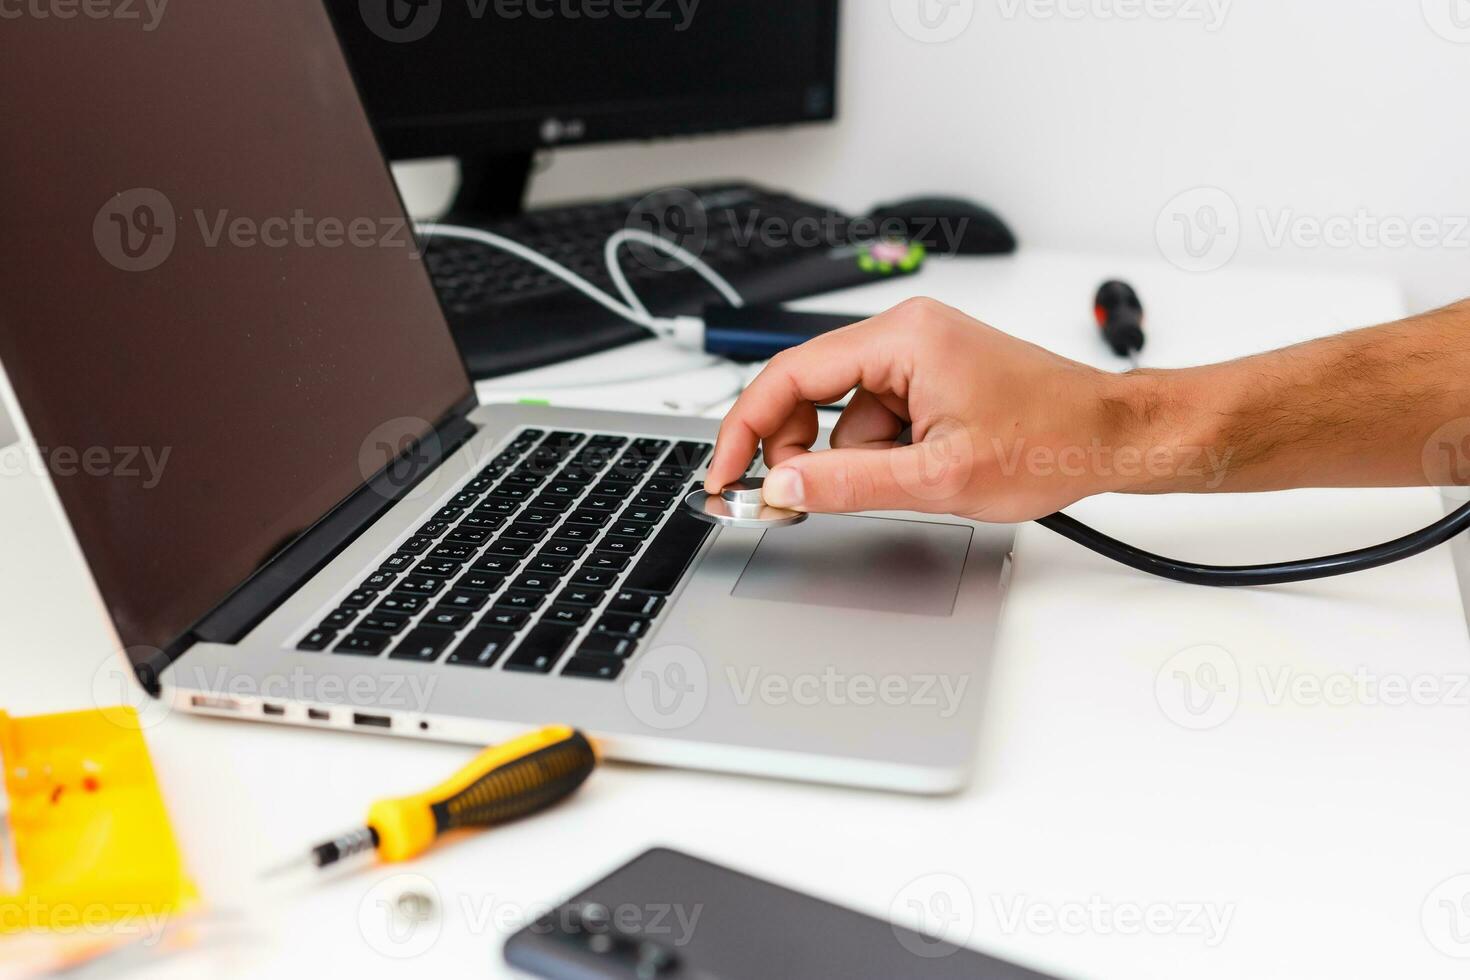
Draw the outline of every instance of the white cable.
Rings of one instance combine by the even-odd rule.
[[[745,300],[724,277],[692,252],[666,239],[641,230],[623,229],[610,236],[604,250],[608,271],[624,302],[619,301],[573,270],[516,241],[483,229],[434,223],[421,223],[416,226],[419,234],[427,238],[440,237],[466,240],[501,250],[543,269],[615,314],[685,348],[703,350],[705,325],[701,318],[686,316],[664,318],[654,316],[633,290],[621,266],[618,252],[626,243],[639,242],[673,257],[700,275],[734,307],[742,308]],[[746,377],[736,368],[739,379],[729,395],[738,395],[748,383]],[[728,399],[728,395],[690,413],[700,414]],[[711,356],[709,366],[719,365],[724,359]],[[689,407],[686,403],[668,402],[669,407]],[[667,375],[649,375],[648,380]]]
[[[503,236],[480,229],[461,226],[428,223],[417,225],[419,233],[425,236],[463,239],[502,250],[535,265],[557,277],[570,286],[617,315],[662,336],[672,334],[672,324],[652,316],[646,309],[636,309],[619,301],[574,271],[530,248]]]
[[[622,246],[630,242],[638,242],[673,257],[695,271],[720,293],[732,307],[741,308],[745,305],[743,298],[724,277],[692,252],[660,236],[637,229],[623,229],[611,235],[605,246],[604,255],[608,270],[619,292],[629,305],[647,315],[648,311],[631,287],[619,262],[619,252]]]

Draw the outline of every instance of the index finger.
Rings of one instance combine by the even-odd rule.
[[[895,381],[905,374],[901,331],[893,330],[894,310],[820,337],[778,355],[746,389],[723,421],[706,480],[706,491],[715,493],[744,474],[761,440],[774,435],[799,407],[837,400],[859,386],[878,391],[896,391]]]

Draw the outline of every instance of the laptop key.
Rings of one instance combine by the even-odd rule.
[[[662,596],[671,595],[690,567],[714,527],[690,515],[681,512],[675,514],[656,536],[623,585],[626,590],[649,593]]]
[[[713,449],[712,445],[707,443],[686,441],[677,443],[670,452],[667,462],[678,466],[692,473],[701,467]]]
[[[657,457],[661,455],[670,447],[669,440],[649,438],[635,440],[630,451],[644,457]]]
[[[586,512],[611,514],[623,504],[621,500],[608,497],[595,497],[589,497],[582,503],[580,509]]]
[[[475,611],[483,607],[488,601],[489,597],[486,593],[475,591],[455,589],[442,598],[437,605],[436,609],[452,610]]]
[[[609,530],[609,534],[642,540],[647,538],[652,533],[653,527],[651,523],[631,521],[620,521]]]
[[[555,624],[541,623],[530,631],[507,660],[504,669],[508,670],[546,674],[551,672],[557,661],[571,643],[577,632],[575,628]]]
[[[414,555],[407,553],[397,553],[386,559],[381,567],[384,570],[389,571],[400,572],[408,570],[414,563],[416,559]]]
[[[434,543],[433,539],[420,536],[415,536],[410,538],[401,545],[399,550],[407,553],[416,555],[421,554],[429,549]]]
[[[414,568],[414,574],[442,578],[454,577],[463,567],[461,562],[430,558],[422,561]]]
[[[559,581],[557,577],[532,573],[528,573],[517,579],[511,586],[515,589],[546,594],[555,589]]]
[[[318,628],[310,633],[299,642],[297,646],[298,651],[317,652],[325,650],[337,635],[337,630],[328,628]]]
[[[337,631],[351,624],[358,615],[358,611],[344,608],[333,611],[321,624],[319,628]]]
[[[446,663],[484,668],[493,667],[505,650],[514,639],[514,632],[508,629],[490,628],[481,627],[471,631],[456,647],[447,659]]]
[[[663,518],[663,512],[657,509],[634,506],[624,510],[620,516],[620,521],[630,521],[646,523],[656,523]]]
[[[546,438],[546,445],[574,449],[587,439],[586,435],[582,433],[563,431],[556,431]]]
[[[626,437],[611,435],[596,435],[590,441],[588,446],[608,448],[614,450],[618,450],[627,445],[628,441]]]
[[[508,517],[518,512],[521,505],[515,501],[488,498],[476,509],[475,514],[496,517]]]
[[[544,603],[546,598],[544,594],[534,592],[509,590],[498,598],[495,605],[497,609],[511,609],[529,612],[539,609]]]
[[[460,522],[460,526],[466,528],[483,528],[494,530],[502,526],[507,520],[507,515],[491,515],[477,511],[465,517]]]
[[[524,541],[498,540],[488,548],[488,554],[493,555],[508,556],[518,558],[525,558],[532,551],[532,544]]]
[[[342,608],[351,609],[364,609],[377,598],[377,591],[358,590],[348,595],[341,603]]]
[[[472,571],[483,574],[503,576],[511,573],[520,565],[520,560],[514,557],[497,555],[488,555],[472,566]]]
[[[517,517],[517,524],[536,527],[549,527],[555,525],[559,520],[562,512],[558,507],[556,511],[531,509]]]
[[[462,563],[468,561],[474,557],[477,551],[476,547],[464,544],[446,544],[434,549],[429,556],[431,558]]]
[[[590,568],[585,564],[572,579],[572,587],[591,590],[604,591],[612,587],[617,582],[619,575],[618,570]]]
[[[366,656],[375,656],[381,653],[387,646],[390,641],[390,637],[384,634],[360,633],[352,633],[334,648],[334,652]]]
[[[634,639],[640,638],[647,633],[651,625],[648,620],[626,615],[609,613],[600,618],[594,628],[595,632],[619,635]]]
[[[479,546],[488,540],[493,532],[491,528],[460,526],[448,534],[445,540],[449,542]]]
[[[624,661],[607,657],[579,656],[571,659],[561,672],[562,676],[585,679],[614,681],[624,669]]]
[[[391,635],[396,634],[406,627],[410,619],[407,614],[384,612],[375,612],[366,616],[359,625],[358,629],[364,632],[383,633]]]
[[[434,538],[438,538],[448,531],[453,525],[448,521],[435,520],[427,523],[420,527],[416,533],[418,536]]]
[[[538,542],[547,536],[550,528],[529,524],[518,523],[513,525],[501,534],[499,541]]]
[[[620,635],[605,633],[593,633],[587,637],[578,650],[578,656],[615,657],[625,659],[631,657],[638,647],[637,641]]]
[[[586,486],[586,481],[578,477],[569,477],[565,472],[546,487],[544,494],[537,500],[564,499],[568,502],[580,494]]]
[[[411,615],[422,611],[427,605],[427,599],[423,596],[400,593],[394,593],[379,601],[373,612],[390,612],[403,613]]]
[[[665,598],[649,594],[620,590],[609,605],[607,612],[651,618],[658,614],[665,603]]]
[[[637,552],[644,542],[635,538],[621,537],[610,535],[600,542],[597,547],[597,552],[624,555],[631,555]]]
[[[527,566],[527,571],[559,576],[569,572],[573,564],[572,559],[539,556]]]
[[[558,529],[555,534],[556,540],[563,541],[589,543],[597,538],[601,533],[599,528],[577,525],[565,525]]]
[[[438,594],[444,587],[446,583],[441,579],[425,575],[414,574],[405,578],[399,583],[398,591],[409,594],[429,596]]]
[[[643,491],[647,494],[676,495],[685,489],[683,482],[652,480],[644,486]]]
[[[521,610],[496,608],[487,613],[481,624],[513,631],[523,627],[529,619],[529,613]]]
[[[554,539],[541,550],[540,556],[575,559],[580,557],[587,549],[587,544],[570,540]]]
[[[584,607],[553,605],[543,617],[542,622],[552,622],[565,625],[580,626],[584,624],[591,615],[591,610]]]
[[[672,495],[645,492],[637,495],[632,502],[633,506],[661,511],[667,510],[673,503],[675,499]]]
[[[454,639],[454,633],[449,630],[421,627],[409,633],[394,650],[389,659],[396,660],[413,660],[425,662],[431,662],[437,659]]]
[[[498,590],[504,583],[504,575],[486,574],[472,570],[454,582],[454,589],[461,590],[488,593],[492,593]]]
[[[630,561],[628,557],[619,555],[598,553],[592,556],[582,566],[583,572],[602,571],[619,572],[627,568]],[[580,584],[593,584],[587,580],[583,580],[579,578]]]
[[[600,604],[606,595],[605,590],[574,585],[563,590],[557,597],[557,604],[568,604],[587,607],[594,607]]]
[[[466,610],[442,609],[435,609],[425,616],[420,625],[437,629],[458,630],[467,624],[471,614]]]
[[[579,509],[567,518],[567,524],[586,526],[594,528],[600,528],[606,525],[611,518],[608,514],[590,510]]]
[[[433,522],[451,524],[459,518],[464,512],[462,508],[454,507],[444,507],[434,516]]]

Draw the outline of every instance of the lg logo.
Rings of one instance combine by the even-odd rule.
[[[359,0],[359,11],[365,25],[378,37],[391,43],[409,43],[423,39],[436,27],[442,13],[443,0]]]
[[[976,10],[975,0],[890,0],[891,13],[895,22],[903,32],[915,40],[925,43],[944,43],[959,37],[968,29],[974,18]]]
[[[121,270],[131,272],[145,272],[156,268],[168,259],[173,250],[177,235],[175,212],[169,199],[159,191],[149,188],[135,188],[120,193],[104,204],[94,218],[93,232],[94,242],[99,253],[108,263]]]
[[[1201,186],[1178,195],[1164,206],[1156,223],[1156,240],[1163,256],[1180,269],[1190,272],[1210,272],[1222,268],[1234,258],[1241,242],[1242,230],[1239,209],[1231,195],[1218,188]]]
[[[1470,43],[1470,0],[1421,0],[1422,9],[1426,21],[1436,34],[1449,41],[1460,44]]]

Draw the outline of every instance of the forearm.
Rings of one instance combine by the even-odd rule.
[[[1470,301],[1403,321],[1358,331],[1220,365],[1174,371],[1140,371],[1119,379],[1120,441],[1177,463],[1122,477],[1108,489],[1134,493],[1270,491],[1298,487],[1414,486],[1463,482],[1453,466],[1467,460],[1459,441],[1470,436]],[[1453,423],[1465,418],[1462,433]]]

